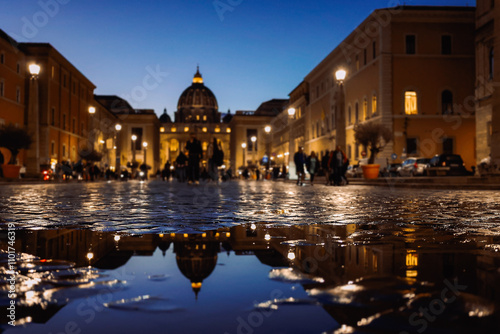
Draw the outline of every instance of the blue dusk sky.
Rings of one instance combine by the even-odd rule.
[[[198,63],[206,85],[217,97],[220,111],[254,110],[263,102],[273,98],[285,98],[322,59],[326,56],[375,9],[390,7],[404,3],[408,5],[475,5],[475,1],[457,0],[411,0],[405,1],[383,0],[322,0],[312,1],[278,0],[170,0],[161,1],[141,0],[0,0],[0,28],[20,42],[46,42],[52,45],[97,86],[96,94],[121,96],[127,99],[133,107],[154,109],[159,116],[166,107],[171,117],[176,109],[179,96],[191,83]]]

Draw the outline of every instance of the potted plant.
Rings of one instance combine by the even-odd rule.
[[[16,166],[17,157],[21,149],[28,149],[33,141],[27,131],[23,128],[19,128],[12,124],[0,126],[0,147],[4,147],[10,151],[11,155],[8,163],[2,166],[3,171],[6,178],[18,178],[21,166]]]
[[[377,155],[388,143],[392,141],[392,134],[391,130],[380,123],[370,122],[358,123],[354,128],[355,135],[354,136],[357,143],[362,145],[364,148],[369,150],[369,155],[368,164],[362,166],[364,178],[373,179],[378,177],[380,166],[379,164],[375,164],[375,159]]]

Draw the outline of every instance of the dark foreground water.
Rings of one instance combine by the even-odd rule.
[[[306,333],[497,333],[500,329],[500,199],[496,192],[427,191],[355,187],[297,187],[291,184],[234,182],[229,185],[192,188],[184,185],[155,183],[143,184],[131,182],[127,184],[83,184],[0,187],[0,224],[2,228],[0,243],[0,301],[2,330],[6,333]],[[15,317],[15,327],[8,325],[10,315]]]

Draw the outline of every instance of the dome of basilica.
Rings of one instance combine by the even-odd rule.
[[[217,100],[213,92],[209,88],[204,85],[202,76],[199,71],[199,67],[198,67],[191,86],[184,90],[179,99],[176,113],[175,114],[175,121],[185,123],[220,123],[220,114],[218,111],[218,105]]]

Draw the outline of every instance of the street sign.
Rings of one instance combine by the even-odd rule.
[[[269,159],[267,155],[264,155],[262,159],[262,163],[268,163]]]
[[[362,151],[361,154],[361,156],[365,157],[367,155],[366,151]]]

